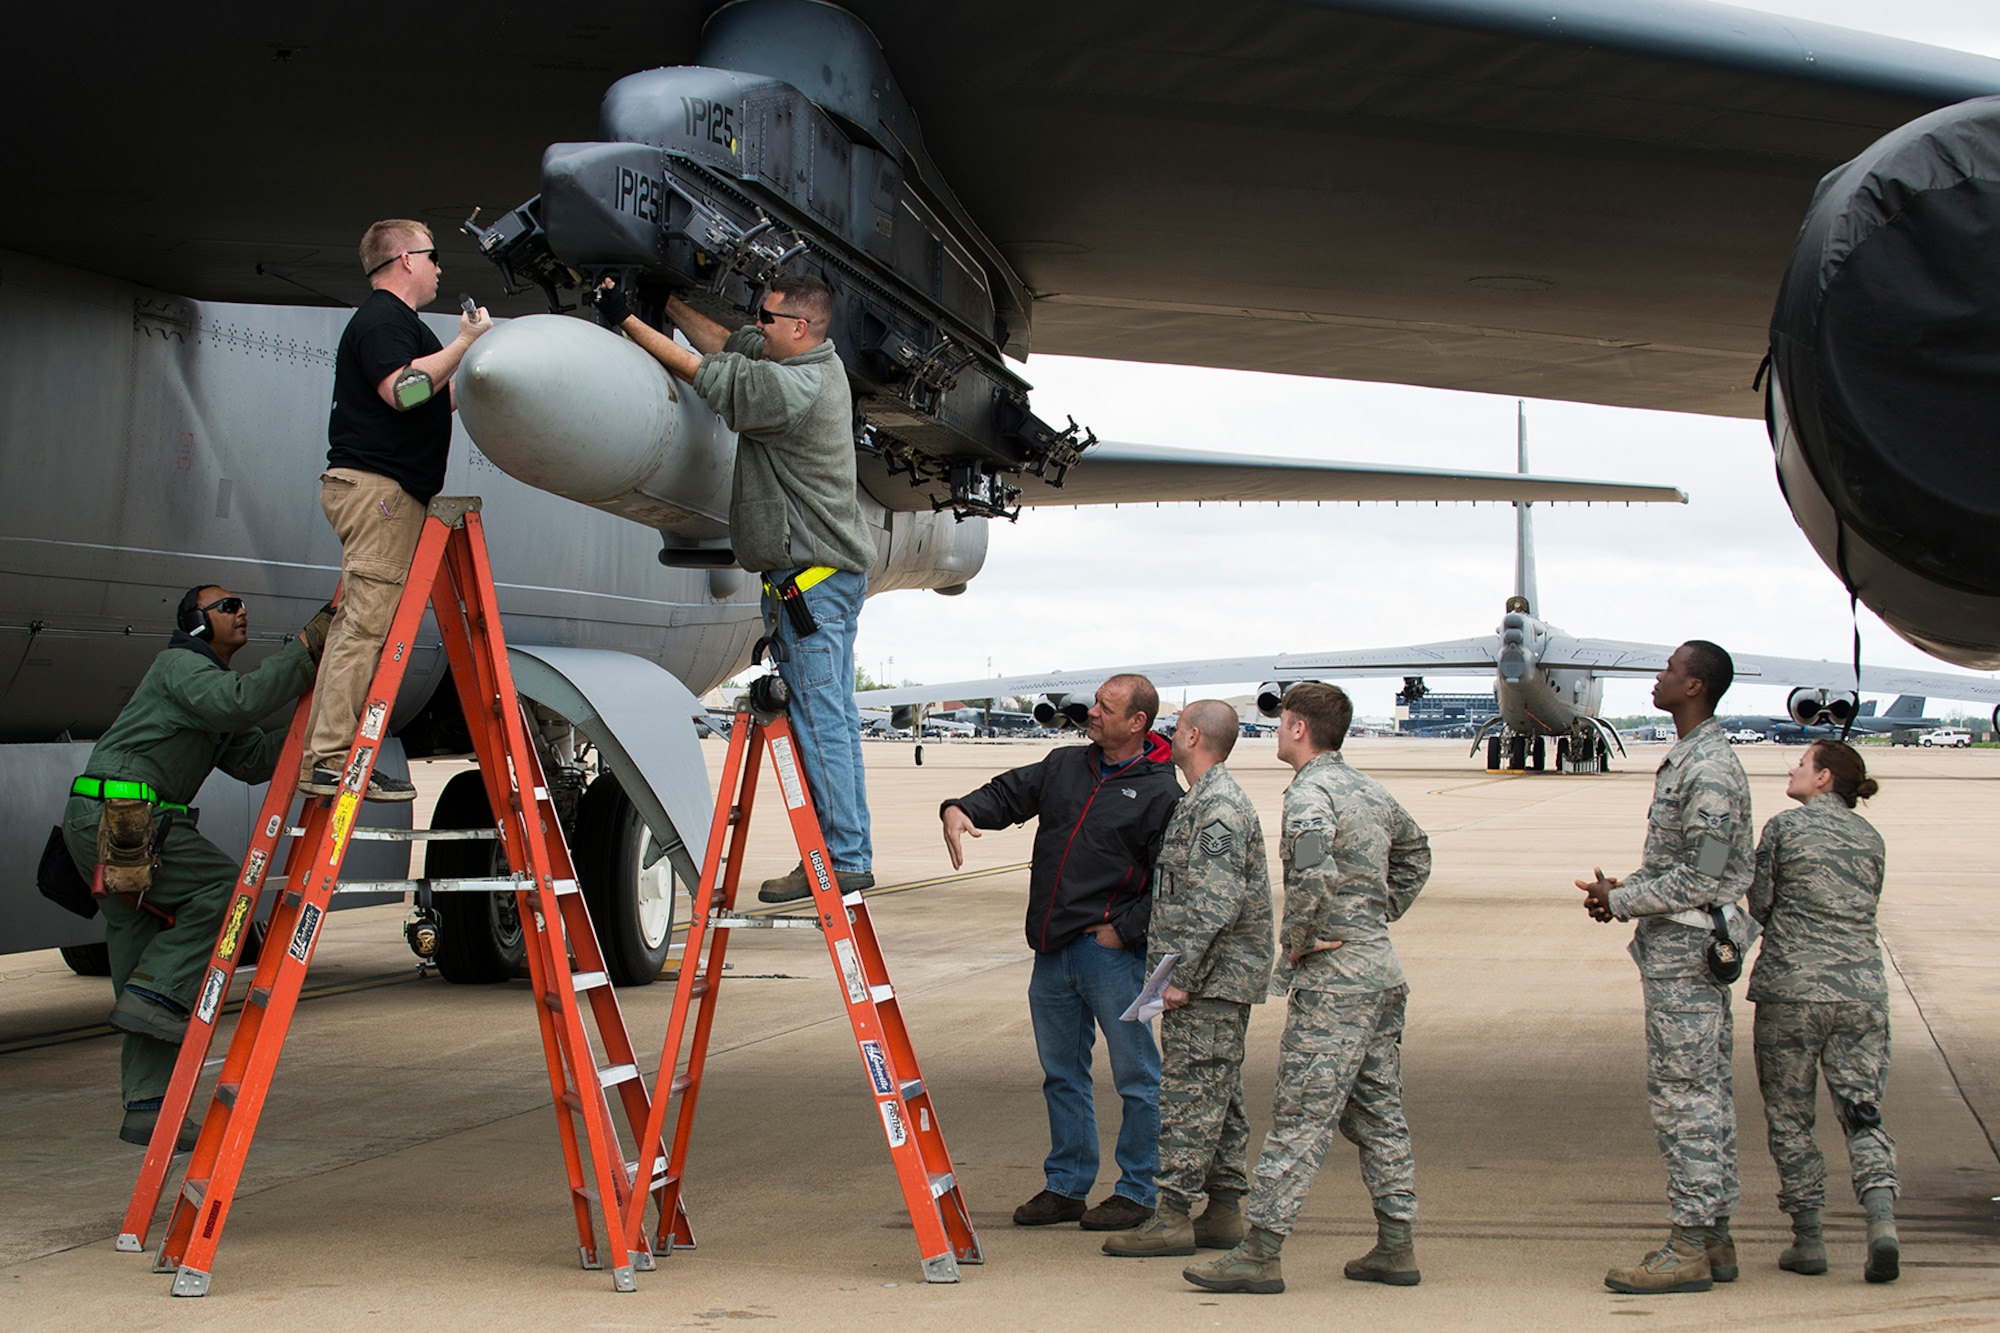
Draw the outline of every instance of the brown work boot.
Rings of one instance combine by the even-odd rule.
[[[1420,1277],[1414,1254],[1411,1222],[1389,1218],[1377,1210],[1378,1240],[1374,1247],[1362,1257],[1348,1262],[1344,1267],[1344,1276],[1350,1280],[1375,1282],[1397,1286],[1419,1285]]]
[[[1714,1226],[1709,1229],[1705,1238],[1705,1251],[1710,1264],[1711,1276],[1716,1283],[1730,1283],[1736,1281],[1739,1275],[1738,1259],[1727,1217],[1717,1217]]]
[[[1105,1241],[1101,1250],[1107,1255],[1119,1257],[1191,1256],[1196,1253],[1195,1235],[1192,1221],[1186,1212],[1163,1201],[1156,1210],[1151,1220],[1138,1228],[1116,1234]]]
[[[1081,1229],[1092,1231],[1127,1231],[1140,1227],[1152,1218],[1155,1211],[1125,1196],[1114,1194],[1097,1205],[1084,1212],[1079,1220]]]
[[[1636,1267],[1610,1269],[1603,1281],[1610,1290],[1629,1294],[1655,1294],[1709,1291],[1713,1286],[1713,1279],[1705,1243],[1708,1228],[1673,1225],[1666,1245],[1645,1257]]]
[[[1039,1226],[1078,1221],[1084,1214],[1088,1205],[1084,1199],[1061,1195],[1051,1190],[1045,1189],[1015,1210],[1012,1221],[1019,1226]]]
[[[1262,1294],[1280,1294],[1285,1290],[1279,1253],[1286,1237],[1254,1225],[1249,1227],[1244,1240],[1235,1248],[1205,1264],[1183,1268],[1183,1276],[1190,1283],[1211,1291]]]
[[[1240,1207],[1240,1198],[1211,1193],[1203,1213],[1192,1220],[1193,1239],[1198,1249],[1231,1250],[1247,1235],[1248,1223]]]
[[[796,901],[810,897],[811,889],[804,866],[801,862],[785,875],[765,880],[760,887],[758,897],[761,902],[774,904]]]

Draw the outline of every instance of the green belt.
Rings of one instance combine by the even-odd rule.
[[[802,570],[792,581],[801,592],[808,590],[838,571],[832,566],[819,566]],[[774,596],[781,595],[780,590],[767,578],[763,580],[763,587]]]
[[[109,780],[80,776],[73,780],[70,790],[71,794],[103,800],[118,799],[142,800],[170,810],[187,811],[188,806],[163,800],[148,783],[120,780]]]

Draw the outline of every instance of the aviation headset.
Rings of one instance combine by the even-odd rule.
[[[205,640],[211,636],[211,627],[206,614],[201,608],[201,593],[206,589],[217,585],[205,583],[189,588],[181,599],[176,612],[176,624],[178,628],[192,637]]]

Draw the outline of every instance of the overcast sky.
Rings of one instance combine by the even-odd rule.
[[[1513,510],[1503,506],[1166,507],[1028,511],[1017,524],[993,523],[986,567],[962,597],[897,592],[870,600],[857,639],[857,661],[878,679],[930,681],[1250,653],[1357,649],[1492,633],[1513,580]],[[1676,484],[1691,496],[1687,507],[1535,507],[1542,615],[1570,634],[1671,643],[1702,636],[1744,653],[1845,659],[1852,643],[1846,594],[1794,524],[1778,492],[1762,422],[1527,400],[1531,468],[1544,474]],[[1054,421],[1071,414],[1108,440],[1394,464],[1512,469],[1516,399],[1410,387],[1040,356],[1025,368],[1039,412]],[[2000,3],[1944,0],[1797,0],[1751,7],[2000,57]],[[1888,665],[1943,667],[1897,637],[1862,607],[1863,659]],[[1388,716],[1396,681],[1346,681],[1362,716]],[[1649,712],[1649,682],[1611,682],[1605,713]],[[1729,695],[1732,711],[1782,711],[1783,689],[1743,686]],[[1439,692],[1484,691],[1488,680],[1432,678]]]

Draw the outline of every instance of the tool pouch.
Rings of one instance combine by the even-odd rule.
[[[154,805],[148,801],[121,798],[104,800],[98,831],[97,851],[104,893],[142,894],[151,888],[158,863],[153,821]]]
[[[1739,979],[1742,972],[1742,951],[1728,934],[1725,916],[1719,908],[1709,907],[1708,912],[1713,922],[1712,936],[1705,952],[1706,965],[1713,979],[1719,984],[1728,985]]]
[[[788,579],[779,590],[780,601],[796,637],[805,638],[818,631],[819,626],[806,603],[804,593],[798,586],[795,579]]]
[[[86,920],[95,917],[99,909],[90,885],[78,872],[66,846],[61,825],[53,827],[38,864],[36,882],[43,897]]]

